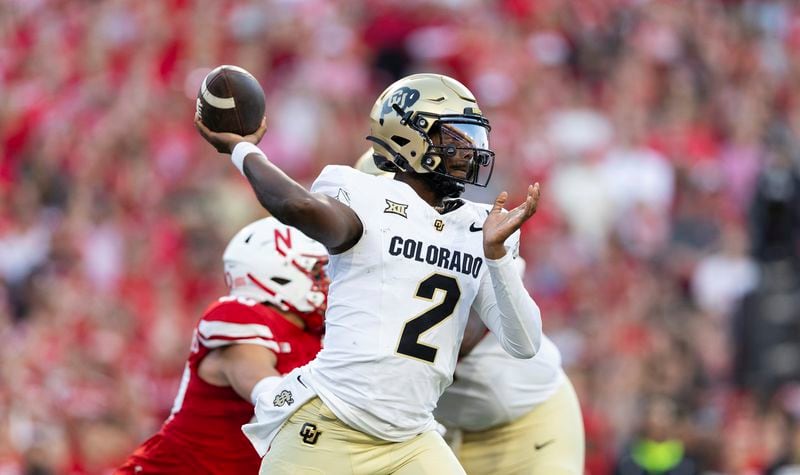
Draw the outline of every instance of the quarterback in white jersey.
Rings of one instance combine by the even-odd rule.
[[[452,385],[445,390],[434,412],[435,419],[447,428],[447,439],[469,475],[514,474],[582,475],[584,470],[585,440],[581,410],[575,391],[561,365],[561,354],[555,344],[543,334],[540,349],[532,359],[519,359],[511,357],[492,333],[488,331],[473,311],[470,316],[462,343]],[[371,148],[355,163],[355,168],[376,176],[393,176],[374,167]],[[525,270],[525,260],[518,256],[514,262],[521,276]]]
[[[321,173],[311,190],[349,200],[349,206],[358,213],[365,229],[362,239],[349,251],[330,257],[331,286],[329,292],[325,347],[308,368],[311,384],[325,403],[348,425],[385,440],[402,441],[436,426],[431,414],[440,395],[451,382],[460,343],[471,306],[496,329],[501,327],[501,319],[485,261],[480,228],[490,208],[465,201],[457,209],[441,214],[426,203],[405,183],[367,175],[350,167],[329,166]],[[518,232],[509,238],[511,251],[516,254]],[[397,382],[403,378],[414,382],[400,389]],[[509,350],[520,354],[514,346]]]
[[[412,474],[465,473],[436,431],[432,412],[441,393],[450,384],[461,341],[471,308],[495,335],[505,351],[518,358],[531,358],[541,345],[541,320],[538,308],[524,288],[513,263],[520,227],[535,211],[539,196],[538,184],[529,187],[526,202],[505,213],[506,192],[500,194],[492,207],[457,199],[465,183],[486,186],[495,158],[488,145],[489,125],[470,90],[451,78],[433,74],[419,74],[402,79],[383,91],[370,115],[376,164],[396,172],[394,181],[365,174],[348,167],[328,166],[308,192],[284,174],[256,146],[265,128],[248,137],[212,132],[196,119],[197,130],[218,150],[232,153],[232,160],[249,181],[262,205],[279,219],[324,244],[330,252],[330,284],[324,348],[312,363],[287,375],[283,383],[260,396],[256,409],[257,422],[243,429],[263,458],[261,473]]]

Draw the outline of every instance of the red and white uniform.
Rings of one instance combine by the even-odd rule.
[[[198,368],[203,358],[214,349],[234,344],[256,344],[270,349],[277,357],[276,368],[282,375],[311,361],[322,347],[320,337],[306,332],[288,321],[271,307],[243,297],[223,297],[208,308],[196,328],[191,351],[171,414],[158,433],[143,443],[117,472],[128,474],[235,474],[258,473],[261,459],[241,431],[241,426],[253,419],[254,409],[250,401],[243,399],[230,387],[220,387],[209,384],[198,377]]]

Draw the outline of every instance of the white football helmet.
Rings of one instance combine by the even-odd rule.
[[[284,311],[292,311],[304,320],[309,331],[320,332],[324,326],[324,313],[327,302],[328,277],[323,267],[328,261],[327,250],[323,245],[311,239],[295,228],[285,225],[272,216],[251,223],[238,232],[229,243],[223,255],[225,278],[231,296],[244,297],[271,304]]]

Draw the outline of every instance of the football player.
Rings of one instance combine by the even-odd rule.
[[[253,418],[254,401],[260,391],[275,385],[282,375],[310,361],[320,350],[328,280],[323,267],[327,262],[327,252],[322,245],[273,218],[265,218],[250,224],[237,233],[227,246],[223,258],[228,294],[209,306],[196,326],[189,356],[171,414],[158,433],[143,443],[117,472],[123,474],[232,474],[257,473],[261,460],[241,431],[241,426]]]
[[[471,311],[462,343],[452,385],[447,388],[439,401],[433,416],[447,428],[447,439],[468,475],[487,475],[496,473],[528,475],[532,474],[579,475],[584,474],[585,438],[580,405],[571,383],[561,367],[561,355],[554,343],[543,333],[541,348],[535,357],[530,359],[515,359],[504,351],[496,337],[490,333],[475,314]],[[355,168],[368,174],[391,177],[391,173],[382,171],[375,166],[371,147],[355,162]],[[521,276],[525,270],[525,261],[520,255],[514,262]]]
[[[261,204],[279,219],[324,244],[330,253],[331,287],[326,322],[326,345],[314,361],[290,374],[277,386],[261,394],[256,407],[257,422],[243,429],[263,458],[261,473],[400,474],[463,474],[463,469],[436,429],[432,412],[444,388],[450,384],[470,308],[495,335],[505,351],[518,358],[531,358],[542,344],[540,311],[525,289],[512,261],[518,247],[519,227],[534,214],[539,196],[539,184],[528,186],[526,202],[505,213],[506,192],[500,193],[493,206],[480,205],[458,198],[467,183],[486,187],[494,165],[494,154],[489,147],[489,122],[482,114],[472,93],[455,79],[435,74],[416,74],[397,81],[383,92],[370,113],[372,141],[380,168],[396,173],[393,180],[372,176],[346,166],[327,166],[308,191],[277,169],[255,145],[264,133],[265,125],[248,137],[212,132],[197,119],[195,123],[201,135],[219,151],[230,153],[233,162],[249,181]]]
[[[524,360],[512,358],[505,353],[496,337],[488,332],[480,320],[473,314],[469,319],[452,385],[445,390],[434,413],[437,420],[447,427],[451,444],[466,472],[471,475],[507,474],[512,475],[584,475],[585,438],[580,405],[571,383],[562,369],[560,352],[550,339],[543,335],[541,347],[535,358]],[[522,256],[514,260],[522,275],[525,265]]]

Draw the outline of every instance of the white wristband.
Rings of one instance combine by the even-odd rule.
[[[283,380],[283,376],[267,376],[256,383],[253,388],[251,392],[250,398],[253,405],[256,405],[258,398],[261,394],[265,392],[273,389]]]
[[[263,159],[267,159],[266,155],[256,145],[244,141],[237,144],[234,148],[231,154],[231,159],[233,163],[244,177],[243,163],[246,156],[252,153],[260,155]]]

